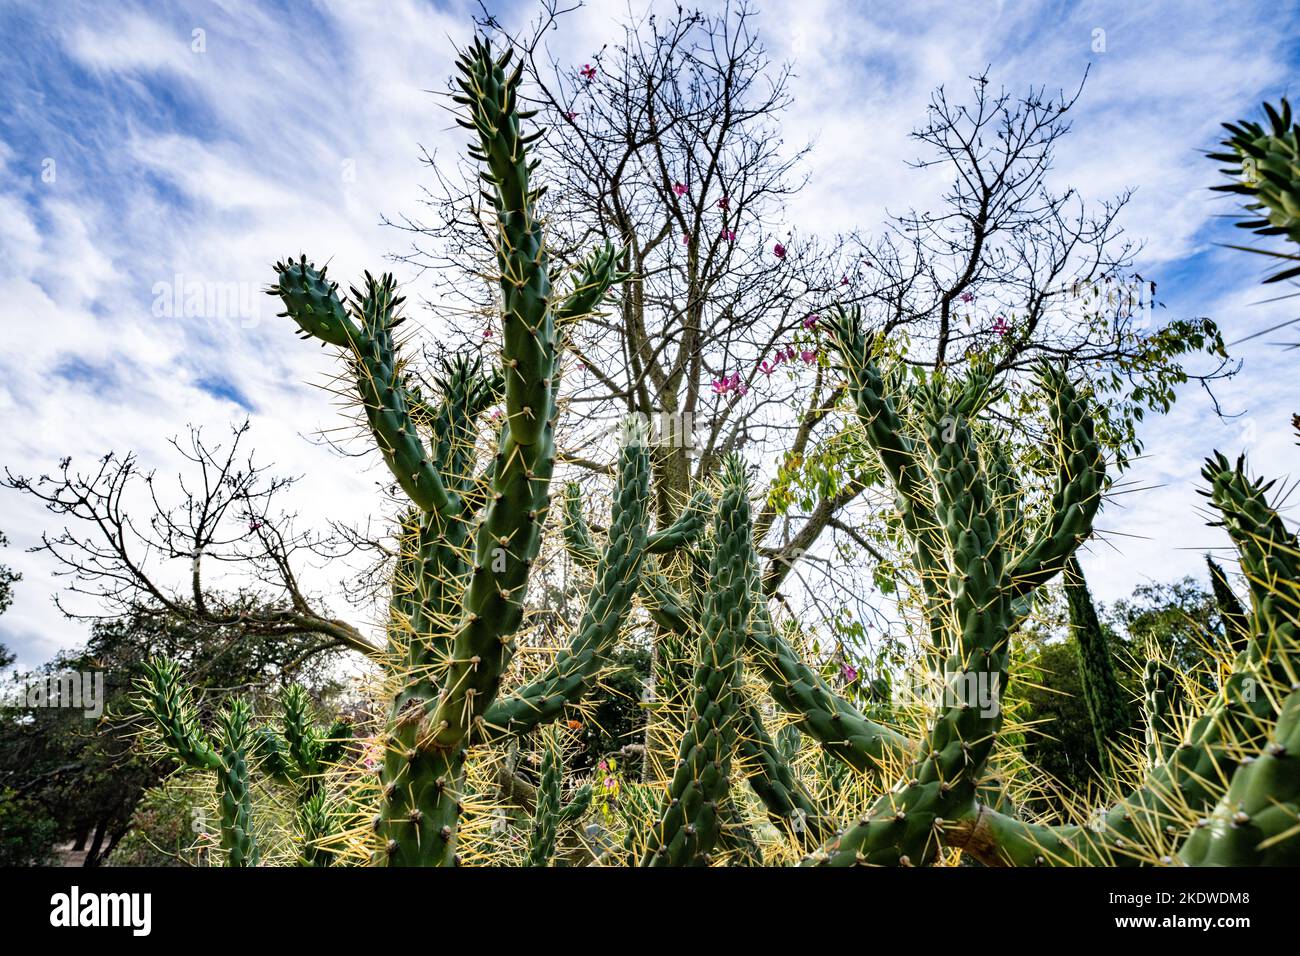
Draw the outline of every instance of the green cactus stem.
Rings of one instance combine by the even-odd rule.
[[[1165,762],[1179,743],[1181,737],[1182,713],[1185,702],[1185,689],[1178,673],[1162,661],[1151,658],[1144,667],[1143,682],[1144,698],[1143,702],[1145,743],[1149,769]]]
[[[166,659],[155,659],[147,663],[133,705],[137,711],[152,719],[164,744],[178,761],[215,775],[219,814],[220,844],[225,854],[225,865],[232,867],[257,866],[260,853],[252,822],[249,764],[255,745],[249,704],[241,698],[234,698],[224,706],[215,719],[216,737],[211,739],[200,727],[196,709],[189,694],[181,689],[179,667]]]
[[[327,845],[339,830],[339,821],[330,801],[329,794],[322,789],[318,789],[297,807],[295,818],[299,839],[297,866],[316,868],[329,866],[334,862],[335,854]]]
[[[640,569],[645,550],[650,461],[644,425],[633,415],[624,422],[618,481],[607,542],[597,561],[595,582],[588,594],[585,610],[568,646],[543,673],[524,687],[495,703],[483,717],[482,739],[493,739],[503,733],[521,734],[542,722],[553,720],[582,699],[617,640],[640,581]]]
[[[536,867],[549,866],[554,855],[561,808],[563,777],[562,743],[557,729],[552,725],[542,730],[542,760],[535,807],[526,860],[526,865]]]
[[[746,776],[752,788],[763,804],[773,825],[781,832],[809,850],[819,846],[834,835],[834,822],[822,809],[796,776],[791,765],[793,755],[783,754],[764,727],[761,714],[752,699],[742,705],[738,738],[739,770]]]
[[[1239,654],[1246,649],[1250,635],[1248,615],[1230,584],[1222,567],[1207,554],[1206,559],[1216,606],[1221,619],[1229,647],[1234,654]]]
[[[718,842],[722,825],[721,808],[729,793],[731,764],[738,732],[737,716],[742,702],[740,654],[749,625],[757,581],[748,486],[742,460],[732,455],[724,464],[723,493],[714,518],[714,541],[708,569],[709,588],[704,597],[691,709],[666,798],[646,843],[643,865],[660,866],[707,865]]]
[[[1192,866],[1300,866],[1300,692],[1293,692],[1286,698],[1273,736],[1257,756],[1245,758],[1235,771],[1227,791],[1209,814],[1201,819],[1179,854],[1181,861]]]
[[[1076,556],[1072,555],[1066,563],[1063,578],[1069,611],[1071,630],[1075,639],[1082,689],[1103,771],[1109,767],[1111,748],[1121,743],[1129,731],[1132,721],[1128,697],[1120,684],[1114,668],[1113,656]]]
[[[979,373],[954,384],[938,373],[911,395],[919,413],[922,441],[918,444],[902,436],[902,420],[878,389],[882,380],[859,328],[860,315],[841,312],[834,331],[836,347],[868,438],[895,486],[918,572],[927,583],[926,611],[934,643],[943,652],[944,703],[912,765],[895,788],[880,798],[862,819],[809,857],[809,862],[830,864],[925,865],[936,857],[948,822],[972,813],[1003,716],[999,698],[1005,685],[1010,632],[1017,622],[1017,602],[1060,570],[1075,548],[1088,535],[1099,503],[1104,471],[1087,408],[1061,370],[1044,366],[1038,379],[1051,404],[1060,469],[1050,508],[1037,534],[1023,550],[1008,552],[1003,520],[1006,508],[988,479],[971,426],[974,415],[993,398],[988,379]],[[928,493],[916,485],[924,479]]]
[[[234,698],[220,711],[216,718],[220,763],[216,770],[220,813],[221,845],[227,856],[227,865],[233,867],[257,866],[260,851],[253,831],[251,796],[248,761],[251,742],[251,708],[243,698]]]
[[[1253,121],[1222,124],[1232,135],[1222,143],[1227,152],[1208,154],[1211,159],[1230,165],[1221,171],[1234,181],[1212,188],[1218,191],[1234,193],[1247,197],[1246,209],[1251,215],[1236,224],[1261,236],[1283,235],[1292,243],[1300,243],[1300,124],[1293,124],[1290,103],[1284,97],[1278,110],[1266,103],[1262,105],[1269,122],[1268,129]],[[1264,281],[1268,283],[1282,281],[1300,275],[1300,266],[1292,266],[1270,276]],[[1234,247],[1287,260],[1297,260],[1297,255],[1244,247]]]

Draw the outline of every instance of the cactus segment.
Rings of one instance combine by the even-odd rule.
[[[1064,572],[1064,586],[1068,604],[1071,629],[1075,638],[1081,685],[1100,759],[1104,768],[1108,766],[1110,749],[1121,741],[1131,726],[1131,715],[1127,696],[1116,676],[1112,653],[1076,556],[1072,555],[1066,561]]]
[[[649,537],[646,548],[647,552],[653,554],[665,554],[694,543],[700,532],[705,526],[713,505],[712,497],[706,489],[699,489],[692,496],[680,515],[671,525],[656,532]]]
[[[484,736],[489,739],[501,733],[522,733],[539,723],[555,719],[584,696],[617,639],[641,577],[641,565],[645,548],[650,462],[643,429],[633,417],[620,457],[620,469],[607,545],[597,561],[596,578],[588,594],[585,610],[568,646],[545,672],[526,686],[493,705],[484,716]]]
[[[1183,685],[1177,672],[1162,661],[1150,659],[1144,667],[1143,681],[1144,699],[1143,703],[1145,744],[1149,768],[1154,768],[1165,762],[1178,745],[1181,738],[1181,720],[1185,694]]]
[[[668,793],[645,847],[643,863],[654,866],[706,865],[719,840],[722,824],[720,810],[729,793],[731,764],[738,732],[738,715],[742,701],[740,656],[749,626],[757,580],[748,485],[742,460],[732,455],[724,464],[723,493],[714,518],[714,543],[709,565],[709,587],[704,596],[691,710]]]

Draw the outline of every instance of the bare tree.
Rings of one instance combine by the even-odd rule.
[[[801,422],[790,407],[816,408],[825,402],[820,375],[769,375],[778,363],[801,364],[798,335],[812,348],[808,315],[837,289],[841,275],[830,245],[792,232],[783,221],[784,203],[806,183],[799,169],[809,147],[786,149],[777,120],[789,104],[789,66],[772,64],[753,26],[754,12],[743,2],[712,15],[678,9],[665,18],[642,14],[621,28],[621,38],[581,65],[558,61],[543,43],[565,10],[550,2],[526,38],[511,38],[525,58],[532,107],[540,112],[545,135],[537,146],[549,177],[545,209],[555,257],[568,262],[598,234],[624,250],[623,266],[631,275],[611,315],[589,319],[568,342],[574,361],[566,371],[569,406],[587,425],[566,451],[569,462],[604,471],[600,446],[608,425],[627,412],[641,413],[656,426],[655,485],[659,521],[672,520],[694,481],[711,474],[723,454],[737,447],[786,448]],[[427,222],[408,217],[396,224],[412,232],[412,248],[401,258],[435,272],[441,307],[458,302],[470,314],[486,306],[487,283],[466,283],[466,271],[490,277],[492,267],[476,256],[491,225],[472,175],[453,178],[429,156],[436,181],[427,198],[434,212]]]
[[[61,574],[71,579],[66,591],[95,598],[94,612],[67,607],[57,595],[54,601],[70,617],[89,619],[127,618],[133,615],[169,616],[199,626],[242,629],[264,637],[318,636],[321,640],[303,653],[314,654],[345,648],[373,656],[380,652],[355,626],[334,617],[320,599],[300,584],[301,563],[314,557],[337,557],[345,553],[336,540],[295,528],[295,515],[281,510],[278,504],[295,479],[274,476],[240,449],[250,426],[245,422],[232,428],[228,443],[206,443],[198,429],[191,429],[187,441],[170,441],[191,471],[178,477],[179,504],[167,501],[154,472],[141,472],[133,455],[106,454],[90,474],[73,471],[69,457],[61,461],[59,475],[30,478],[6,471],[2,486],[30,494],[68,525],[56,533],[44,533],[37,549],[53,557]],[[205,575],[214,567],[233,576],[224,588],[211,586]],[[182,561],[189,566],[180,576],[164,566]],[[149,514],[143,522],[131,515]]]
[[[939,88],[914,139],[927,151],[913,167],[947,169],[952,177],[934,212],[913,210],[891,217],[875,235],[817,237],[794,233],[783,220],[785,203],[807,180],[799,169],[810,147],[785,148],[778,121],[790,104],[791,65],[772,63],[760,39],[753,7],[741,0],[712,15],[686,9],[630,16],[618,39],[579,64],[559,60],[545,43],[572,7],[544,0],[540,17],[522,36],[505,35],[525,58],[531,104],[542,117],[549,231],[568,260],[598,232],[624,249],[629,279],[612,315],[587,321],[568,343],[576,360],[566,371],[569,408],[588,423],[565,457],[582,468],[605,470],[601,424],[632,410],[658,421],[654,487],[659,521],[673,517],[694,481],[711,475],[721,454],[744,446],[755,461],[780,463],[759,515],[769,594],[811,553],[826,530],[860,551],[869,543],[842,514],[873,481],[842,453],[844,418],[835,411],[841,390],[820,346],[816,316],[834,302],[864,305],[878,332],[906,363],[937,369],[979,361],[1016,386],[1022,372],[1045,357],[1068,362],[1092,379],[1109,445],[1120,464],[1139,446],[1135,427],[1145,408],[1168,408],[1175,386],[1191,377],[1178,359],[1201,349],[1221,355],[1217,367],[1198,378],[1208,383],[1225,371],[1221,339],[1208,319],[1154,324],[1155,284],[1131,272],[1137,249],[1118,224],[1128,193],[1091,207],[1073,188],[1054,193],[1048,184],[1055,144],[1069,131],[1068,115],[1079,95],[993,92],[987,74],[973,78],[972,100],[958,104]],[[493,264],[476,258],[491,225],[470,170],[459,176],[425,154],[435,180],[425,197],[433,215],[394,221],[412,237],[401,259],[432,272],[441,307],[476,315],[488,306]],[[1012,415],[1030,442],[1037,423],[1007,405],[993,414]],[[792,481],[818,487],[813,496],[782,494]],[[482,26],[506,34],[496,20],[485,14]]]

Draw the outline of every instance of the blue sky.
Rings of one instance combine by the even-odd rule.
[[[111,450],[135,449],[144,463],[170,467],[164,439],[194,424],[216,429],[250,414],[253,443],[284,471],[305,475],[294,503],[308,520],[363,518],[377,473],[318,448],[308,436],[336,424],[334,405],[316,389],[331,371],[327,354],[300,344],[262,290],[276,258],[305,251],[347,276],[378,267],[402,242],[378,217],[414,210],[426,178],[417,147],[455,152],[463,138],[430,90],[442,89],[477,4],[369,3],[74,4],[10,2],[0,12],[0,316],[5,334],[0,356],[0,463],[27,474],[48,471],[63,454],[85,462]],[[1147,243],[1137,271],[1158,279],[1169,316],[1213,316],[1231,341],[1291,316],[1294,304],[1259,305],[1261,264],[1213,245],[1238,236],[1217,216],[1232,209],[1207,189],[1217,175],[1199,151],[1216,144],[1219,121],[1253,113],[1260,101],[1293,92],[1300,47],[1300,8],[1294,3],[867,3],[759,2],[761,28],[774,56],[795,61],[794,108],[784,123],[789,142],[814,137],[810,185],[788,211],[801,232],[878,227],[887,209],[933,205],[939,184],[904,166],[916,153],[906,134],[922,120],[930,90],[941,82],[956,90],[987,65],[998,84],[1071,89],[1092,69],[1069,136],[1061,143],[1055,179],[1096,200],[1136,187],[1124,226]],[[1147,455],[1131,477],[1155,490],[1127,497],[1101,520],[1132,535],[1089,554],[1084,564],[1102,597],[1113,600],[1140,582],[1199,572],[1201,551],[1223,542],[1196,511],[1199,459],[1213,448],[1248,452],[1258,473],[1294,475],[1299,458],[1287,424],[1300,399],[1279,332],[1241,346],[1244,372],[1218,392],[1233,421],[1219,421],[1204,394],[1189,387],[1171,416],[1146,422]],[[0,525],[14,544],[2,559],[25,573],[13,608],[0,619],[0,638],[29,666],[82,639],[84,627],[62,619],[49,602],[59,583],[47,559],[23,553],[49,524],[39,506],[10,492],[0,499]],[[566,19],[551,48],[577,65],[613,38],[626,4],[596,2]],[[505,22],[522,23],[534,10],[532,3],[487,4]],[[436,336],[443,320],[421,311],[412,316]],[[197,284],[206,294],[188,303],[186,289]]]

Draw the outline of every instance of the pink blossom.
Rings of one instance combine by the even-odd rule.
[[[729,209],[729,197],[724,194],[717,202],[717,207],[720,209],[725,211]]]
[[[493,337],[494,331],[492,327],[488,327],[483,331],[482,336],[485,340]]]
[[[597,72],[595,67],[589,64],[585,64],[580,73],[589,83],[596,77]]]
[[[741,382],[740,372],[736,372],[729,376],[722,376],[713,380],[711,386],[714,394],[721,396],[733,391],[744,396],[748,391],[748,385]]]
[[[566,119],[572,123],[576,118],[577,114],[575,111],[567,111],[565,114]]]
[[[781,242],[776,242],[773,248],[773,252],[776,257],[781,260],[785,259],[787,252],[786,248]]]
[[[502,409],[495,409],[490,412],[489,417],[492,421],[499,420],[502,416]]]
[[[815,327],[819,318],[818,314],[810,313],[803,321],[803,328],[807,329],[811,329]]]
[[[800,353],[801,360],[806,364],[810,364],[816,360],[817,354],[816,350],[805,350]]]
[[[759,368],[765,376],[770,376],[775,371],[776,365],[766,360],[764,360],[759,363]]]
[[[847,275],[843,275],[841,280],[840,285],[849,285],[849,280]]]
[[[608,764],[606,760],[601,760],[598,764],[598,769],[604,771],[608,771]]]
[[[689,234],[683,234],[682,239],[682,244],[689,245],[691,238]]]
[[[992,328],[993,331],[1000,336],[1004,335],[1011,328],[1003,316],[999,315],[996,318]]]
[[[845,680],[850,683],[856,680],[859,672],[856,668],[848,664],[844,664],[841,668],[841,673]]]
[[[972,303],[975,299],[975,295],[969,292],[963,292],[960,297],[960,301],[963,303],[968,304]]]
[[[686,194],[688,190],[687,186],[680,182],[675,182],[672,188],[674,193],[679,197],[680,197]]]
[[[721,232],[721,238],[726,241],[735,241],[735,231],[724,228]]]

